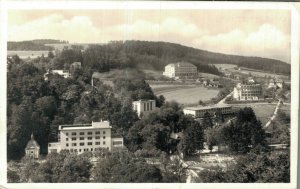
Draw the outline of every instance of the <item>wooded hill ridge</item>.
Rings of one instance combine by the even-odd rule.
[[[164,70],[164,66],[172,62],[183,61],[187,61],[197,66],[199,70],[204,67],[212,70],[207,72],[219,75],[216,71],[214,67],[208,68],[208,64],[234,64],[240,67],[243,67],[260,70],[273,73],[288,75],[291,73],[291,65],[285,62],[278,60],[266,58],[223,54],[189,47],[178,44],[166,42],[140,41],[134,40],[130,40],[126,41],[112,41],[106,44],[101,44],[101,45],[105,51],[117,51],[112,53],[127,56],[135,56],[136,61],[135,65],[139,68],[145,69]],[[38,45],[44,48],[39,50],[48,50],[50,47],[31,41],[35,46],[24,45],[24,42],[8,42],[8,50],[36,50],[35,45]]]

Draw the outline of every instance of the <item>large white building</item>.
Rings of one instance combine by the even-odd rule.
[[[203,118],[205,114],[206,113],[210,113],[208,114],[212,117],[219,113],[220,113],[223,115],[229,115],[233,113],[234,113],[234,111],[231,106],[227,105],[220,105],[216,104],[216,105],[207,106],[203,106],[187,107],[183,109],[184,114],[187,115],[191,115],[195,118]]]
[[[262,98],[262,86],[259,84],[244,84],[238,83],[236,87],[234,89],[233,94],[233,98],[236,100],[257,100]]]
[[[111,129],[112,127],[108,121],[102,121],[100,122],[92,122],[92,124],[85,124],[63,125],[59,125],[59,131],[58,142],[48,144],[48,153],[58,152],[58,153],[62,150],[67,150],[71,152],[76,152],[79,154],[88,151],[94,151],[98,148],[106,148],[111,151],[117,148],[123,148],[123,138],[111,138]]]
[[[146,115],[150,113],[151,112],[153,112],[156,108],[156,101],[154,100],[138,100],[140,101],[135,101],[132,103],[133,107],[133,110],[137,112],[138,116],[141,117],[142,115]]]
[[[180,62],[176,63],[168,64],[169,65],[165,66],[165,70],[163,73],[163,75],[170,78],[179,79],[193,79],[197,78],[198,74],[197,71],[197,67],[190,63],[186,62]]]

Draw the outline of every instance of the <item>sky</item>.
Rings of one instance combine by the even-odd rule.
[[[250,56],[257,56],[281,60],[290,63],[290,43],[291,23],[290,12],[287,10],[206,10],[192,9],[186,10],[182,9],[178,10],[156,10],[10,10],[8,16],[8,41],[19,41],[35,39],[54,39],[67,40],[72,43],[105,43],[114,40],[132,40],[163,41],[177,43],[188,46],[210,51],[230,54]]]

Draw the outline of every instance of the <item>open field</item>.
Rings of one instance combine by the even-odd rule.
[[[44,53],[45,58],[46,57],[48,56],[48,52],[50,51],[8,51],[7,54],[9,56],[17,55],[21,58],[23,59],[31,57],[29,58],[37,58],[38,56],[42,56]]]
[[[212,64],[215,65],[218,69],[222,68],[220,69],[234,69],[232,68],[237,67],[237,65],[231,64]]]
[[[237,107],[241,107],[239,108],[247,107],[251,107],[255,113],[257,118],[262,122],[262,125],[265,125],[273,114],[276,106],[276,104],[258,104],[254,103],[252,104],[236,104],[232,106]]]
[[[197,104],[199,100],[205,101],[209,100],[214,97],[216,97],[219,91],[218,89],[208,89],[204,87],[200,86],[192,85],[165,85],[167,84],[159,85],[152,84],[150,85],[156,95],[163,95],[166,99],[166,101],[175,101],[181,104],[187,105],[190,104]]]
[[[286,114],[290,114],[291,110],[291,106],[287,104],[282,104],[284,105],[280,105],[279,111],[280,110],[286,113]]]

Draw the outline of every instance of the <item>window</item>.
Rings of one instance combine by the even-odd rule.
[[[81,149],[79,149],[79,152],[81,152]]]
[[[94,144],[99,145],[100,145],[100,142],[97,142]]]
[[[100,134],[100,131],[96,131],[95,134]]]
[[[107,142],[103,141],[103,145],[107,144],[105,143]]]
[[[67,136],[70,134],[66,133],[66,137]]]
[[[103,140],[104,139],[107,137],[103,136]]]
[[[103,131],[103,134],[106,134],[106,131]]]
[[[84,143],[80,143],[80,146],[84,146]]]
[[[70,146],[68,145],[70,144],[66,143],[66,147]]]
[[[92,140],[92,137],[88,137],[88,140]]]
[[[76,143],[72,143],[72,146],[77,146],[77,144]]]
[[[91,148],[91,151],[93,151],[93,148]]]
[[[113,145],[122,145],[124,143],[121,141],[113,141]]]
[[[84,132],[80,132],[80,135],[84,135]]]
[[[66,138],[66,140],[67,142],[69,138]]]
[[[96,136],[95,139],[100,139],[100,136]]]
[[[72,137],[72,141],[76,141],[76,137]]]
[[[75,134],[76,136],[76,132],[72,132],[73,137]]]
[[[92,145],[92,142],[88,142],[88,145]]]
[[[84,137],[80,137],[80,140],[84,140]]]
[[[91,132],[86,133],[89,135],[90,135],[94,134]]]

